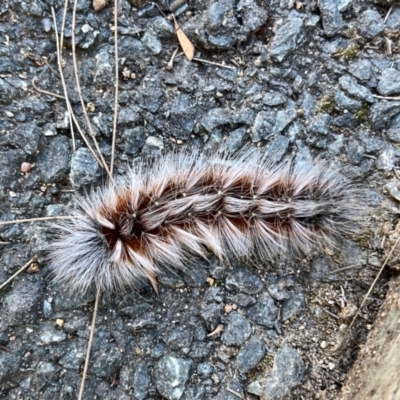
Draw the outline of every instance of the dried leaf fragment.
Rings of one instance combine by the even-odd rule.
[[[178,39],[178,40],[185,55],[189,61],[192,61],[193,57],[194,57],[195,49],[193,45],[186,35],[181,29],[178,24],[175,18],[174,14],[171,14]]]
[[[93,7],[95,11],[99,11],[101,10],[107,5],[108,1],[109,0],[93,0]]]

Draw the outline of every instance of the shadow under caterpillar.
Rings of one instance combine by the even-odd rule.
[[[248,149],[235,155],[222,152],[209,156],[196,152],[176,152],[151,161],[142,160],[124,177],[91,193],[86,197],[78,197],[78,209],[73,212],[73,218],[55,226],[56,236],[50,247],[50,267],[55,280],[68,289],[83,293],[90,289],[96,289],[107,294],[133,285],[140,279],[148,278],[157,291],[156,275],[166,268],[176,270],[183,269],[189,258],[195,256],[206,257],[208,250],[224,261],[232,256],[241,258],[253,254],[262,259],[272,259],[279,255],[308,253],[311,249],[335,245],[338,238],[356,231],[363,207],[363,191],[325,162],[319,161],[291,159],[277,164],[272,156],[263,154],[256,149]]]

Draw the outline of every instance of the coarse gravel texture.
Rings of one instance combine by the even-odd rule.
[[[159,1],[158,6],[146,0],[120,0],[118,19],[120,78],[116,173],[122,176],[138,157],[148,157],[180,147],[194,147],[213,152],[222,146],[234,151],[251,144],[282,159],[297,153],[331,160],[342,167],[343,174],[370,190],[371,215],[366,215],[364,233],[356,238],[344,240],[340,248],[280,262],[225,265],[213,258],[193,262],[185,273],[160,275],[158,297],[148,284],[133,292],[101,297],[84,399],[188,400],[289,399],[336,399],[344,382],[386,293],[388,275],[381,278],[349,334],[344,334],[392,243],[400,195],[397,170],[400,156],[400,100],[382,99],[377,96],[400,96],[400,6],[394,6],[386,19],[392,1],[330,0],[308,1],[204,0],[184,2],[174,11],[178,23],[196,47],[196,57],[229,67],[188,60],[179,53],[170,69],[166,68],[178,43],[173,25],[161,12],[168,14],[169,0]],[[35,77],[37,87],[63,95],[57,67],[56,43],[51,11],[53,5],[60,30],[63,11],[62,0],[2,0],[0,4],[0,220],[67,214],[76,190],[82,194],[108,180],[78,136],[74,154],[65,101],[36,91],[31,83]],[[92,317],[94,294],[81,298],[56,286],[48,275],[43,250],[51,239],[47,224],[37,223],[0,226],[0,269],[1,283],[35,255],[38,262],[0,291],[0,399],[76,399],[79,388]],[[112,3],[96,14],[90,0],[78,0],[76,38],[78,63],[83,97],[103,155],[110,161],[114,98],[114,47]],[[72,1],[70,0],[64,35],[64,73],[72,107],[82,127],[87,126],[75,87],[71,54]],[[30,168],[29,172],[21,172],[22,163]],[[393,54],[388,54],[388,40]]]

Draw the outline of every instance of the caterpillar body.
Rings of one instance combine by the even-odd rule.
[[[325,162],[291,159],[276,164],[272,155],[264,155],[257,149],[248,149],[236,155],[222,152],[209,156],[196,152],[187,153],[183,152],[169,154],[152,161],[141,160],[125,177],[96,190],[86,197],[77,198],[78,207],[72,214],[72,219],[56,226],[56,237],[50,248],[50,266],[55,280],[65,287],[78,292],[96,289],[104,293],[114,292],[135,284],[143,278],[149,279],[156,289],[156,276],[166,268],[177,270],[185,268],[189,259],[195,256],[206,257],[209,250],[222,260],[252,255],[269,260],[281,255],[307,253],[312,249],[335,245],[339,237],[354,232],[361,214],[362,202],[362,191]]]

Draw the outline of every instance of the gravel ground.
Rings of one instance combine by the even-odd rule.
[[[103,297],[100,306],[84,399],[190,400],[285,399],[336,399],[385,295],[388,276],[381,278],[349,335],[343,334],[383,260],[392,236],[400,195],[396,170],[400,155],[400,101],[379,99],[373,96],[400,96],[400,7],[394,6],[386,20],[391,1],[328,0],[310,1],[203,0],[184,2],[175,10],[177,21],[196,47],[196,57],[227,66],[222,67],[177,56],[171,70],[166,67],[178,44],[172,23],[160,13],[169,9],[169,0],[159,1],[159,8],[145,0],[120,0],[119,28],[120,84],[116,174],[123,175],[136,158],[170,151],[176,147],[191,146],[211,151],[224,146],[234,151],[249,143],[283,158],[299,152],[339,163],[345,175],[371,189],[372,215],[366,217],[363,235],[343,242],[340,248],[278,263],[224,265],[212,258],[194,263],[187,273],[159,277],[159,297],[146,285],[137,292]],[[50,6],[54,7],[60,29],[64,3],[59,0],[1,0],[0,8],[0,220],[67,214],[75,191],[83,192],[107,180],[79,138],[73,154],[65,101],[34,91],[32,80],[42,89],[63,94],[57,71],[56,44]],[[0,283],[36,255],[38,261],[0,292],[0,397],[4,399],[76,399],[89,335],[94,296],[79,298],[54,285],[47,273],[42,250],[51,239],[44,223],[9,225],[0,228],[1,254]],[[113,16],[111,4],[96,14],[89,0],[78,0],[76,40],[83,97],[103,154],[109,160],[111,149],[114,59]],[[86,125],[74,82],[71,55],[71,3],[65,29],[64,72],[72,106],[82,126]],[[208,336],[222,323],[225,331]]]

